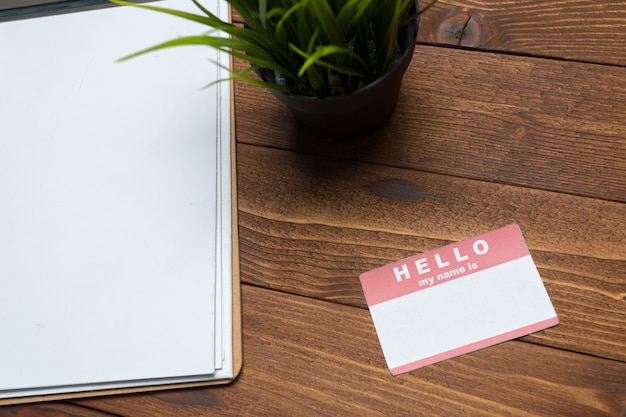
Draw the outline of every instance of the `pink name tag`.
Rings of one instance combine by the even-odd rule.
[[[361,274],[360,280],[388,367],[393,375],[410,371],[436,362],[519,337],[556,325],[558,319],[518,226],[514,224],[485,234],[396,262]]]

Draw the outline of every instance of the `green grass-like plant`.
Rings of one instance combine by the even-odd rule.
[[[189,45],[205,45],[228,53],[234,57],[248,61],[251,66],[241,71],[229,70],[233,79],[241,79],[257,86],[290,94],[320,97],[348,94],[374,81],[389,71],[397,48],[396,42],[401,29],[434,4],[434,0],[419,12],[412,8],[416,0],[229,0],[230,5],[244,18],[244,27],[221,20],[204,7],[198,0],[192,0],[203,14],[195,14],[146,4],[132,3],[121,0],[109,0],[116,4],[139,7],[176,16],[206,25],[211,29],[203,34],[177,38],[126,56],[122,60],[165,48]],[[279,75],[281,82],[275,83],[262,80],[251,76],[251,72],[264,68]]]

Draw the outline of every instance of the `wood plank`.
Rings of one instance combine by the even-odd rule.
[[[458,241],[513,223],[520,225],[561,321],[560,325],[526,340],[609,358],[626,361],[626,240],[626,204],[409,170],[371,165],[244,145],[238,145],[241,274],[244,282],[362,307],[365,303],[358,279],[360,273],[391,262],[453,242]]]
[[[508,0],[439,0],[437,4],[421,17],[417,43],[462,47],[499,52],[626,66],[626,9],[622,0],[597,0],[593,2],[576,0],[560,0],[547,3],[534,0],[523,0],[512,2]],[[233,21],[243,22],[241,16],[234,10]],[[432,0],[419,0],[420,7],[424,8]]]
[[[104,412],[102,412],[76,405],[61,403],[41,403],[37,404],[13,405],[0,407],[0,417],[61,417],[65,416],[74,417],[113,417],[114,415]]]
[[[287,109],[267,92],[240,82],[235,83],[237,139],[241,142],[339,157],[490,181],[505,183],[625,202],[626,196],[626,68],[622,68],[483,53],[419,45],[405,80],[396,112],[386,127],[366,140],[344,143],[329,143],[309,134],[298,125]]]
[[[515,341],[505,343],[395,377],[388,372],[367,310],[252,287],[243,286],[244,368],[239,378],[230,386],[167,392],[149,395],[133,395],[104,399],[82,400],[75,403],[124,416],[148,416],[185,415],[202,416],[281,415],[316,416],[322,415],[361,416],[413,415],[418,416],[448,415],[481,416],[507,415],[514,416],[619,416],[626,393],[626,364]]]
[[[626,9],[622,0],[597,0],[592,2],[575,0],[559,0],[547,2],[532,0],[520,0],[512,2],[507,0],[439,0],[435,6],[422,16],[418,36],[418,42],[468,47],[484,50],[626,66]],[[430,0],[420,0],[420,5],[425,6]]]

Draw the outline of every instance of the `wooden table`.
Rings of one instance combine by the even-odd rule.
[[[300,128],[287,111],[269,93],[241,84],[235,85],[240,261],[242,274],[244,365],[238,380],[227,386],[7,407],[0,408],[0,416],[134,416],[400,416],[626,416],[626,4],[621,0],[486,0],[442,0],[421,21],[419,41],[395,115],[386,128],[367,140],[340,144],[321,141]],[[360,272],[512,223],[519,223],[561,322],[553,328],[395,377],[389,375],[358,279]]]

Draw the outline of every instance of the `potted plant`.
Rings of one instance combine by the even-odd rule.
[[[195,14],[144,4],[131,3],[121,0],[110,0],[121,5],[130,5],[165,13],[202,23],[224,35],[210,33],[174,39],[127,56],[123,60],[164,48],[186,45],[205,45],[219,49],[250,63],[249,67],[241,71],[229,70],[232,77],[269,90],[292,110],[298,120],[318,135],[332,139],[345,139],[366,136],[386,123],[394,111],[403,76],[413,55],[417,33],[419,15],[433,5],[435,0],[419,11],[417,0],[228,0],[244,21],[243,27],[220,20],[196,0],[192,0],[203,14]],[[254,71],[258,77],[251,76]]]

